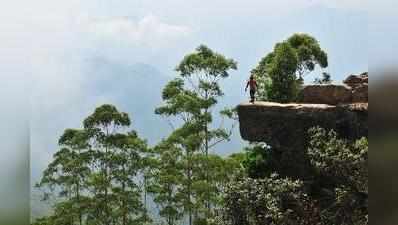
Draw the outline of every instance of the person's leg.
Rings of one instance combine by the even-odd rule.
[[[255,98],[255,91],[254,90],[250,90],[251,103],[252,102],[254,102]]]

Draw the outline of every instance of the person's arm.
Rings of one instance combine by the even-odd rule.
[[[248,81],[245,88],[245,90],[246,92],[249,85],[249,81]]]

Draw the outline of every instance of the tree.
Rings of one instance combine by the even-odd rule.
[[[195,52],[185,56],[175,70],[179,73],[179,77],[169,82],[164,89],[162,95],[165,105],[157,108],[155,112],[160,115],[179,118],[183,125],[172,133],[172,138],[174,143],[180,145],[181,149],[185,152],[184,156],[186,172],[185,177],[187,178],[186,183],[186,202],[185,207],[189,216],[189,224],[192,225],[192,198],[194,190],[192,190],[194,182],[195,174],[193,174],[194,164],[197,154],[203,154],[206,160],[201,165],[201,171],[205,171],[204,178],[205,182],[200,187],[206,186],[204,192],[197,192],[196,199],[205,201],[199,204],[205,207],[205,213],[209,215],[211,210],[211,203],[209,175],[207,171],[208,165],[209,150],[219,143],[228,139],[231,132],[222,127],[214,129],[211,128],[213,114],[212,111],[218,100],[223,94],[219,84],[220,80],[229,76],[229,71],[237,69],[236,61],[227,58],[203,45],[197,48]],[[224,110],[222,113],[223,116],[231,115],[230,110]],[[198,206],[196,211],[200,210]],[[206,196],[198,196],[203,194]]]
[[[198,152],[201,140],[198,138],[199,128],[200,128],[199,123],[196,118],[200,116],[200,99],[197,94],[189,90],[184,90],[184,81],[178,78],[169,82],[164,89],[162,96],[164,101],[166,101],[166,105],[160,107],[155,110],[155,113],[161,115],[178,117],[183,123],[183,125],[172,132],[168,138],[168,143],[174,148],[180,149],[182,156],[182,169],[184,176],[180,181],[181,183],[181,188],[179,191],[183,194],[182,205],[183,203],[184,213],[188,213],[189,223],[191,225],[193,220],[193,194],[192,185],[194,181],[193,173],[194,155]]]
[[[93,214],[92,220],[105,225],[114,224],[119,221],[124,225],[131,223],[141,223],[145,215],[141,200],[141,192],[137,183],[136,176],[141,168],[140,159],[141,161],[140,153],[145,148],[146,144],[137,135],[135,131],[124,133],[120,132],[129,127],[131,123],[129,116],[123,112],[119,112],[113,105],[102,105],[95,110],[93,114],[86,118],[83,123],[85,128],[91,135],[91,141],[93,148],[93,166],[98,169],[92,171],[90,178],[90,189],[92,190],[95,207]]]
[[[224,158],[215,154],[209,154],[207,158],[204,154],[196,155],[197,159],[197,163],[194,172],[198,178],[194,183],[195,196],[196,200],[195,208],[202,211],[202,213],[207,217],[198,217],[195,221],[194,225],[209,225],[209,218],[213,218],[223,210],[223,197],[222,193],[228,188],[228,184],[237,177],[242,174],[242,166],[240,161],[232,156]],[[209,196],[212,204],[212,211],[210,215],[206,212],[207,208],[202,207],[205,201],[208,196]],[[207,166],[206,171],[203,170],[204,166]],[[206,174],[208,174],[208,184],[206,178]],[[206,192],[210,192],[209,195]]]
[[[148,202],[148,196],[151,192],[151,185],[154,181],[154,179],[158,163],[158,161],[156,158],[156,151],[152,148],[144,148],[145,150],[141,152],[141,167],[139,175],[141,181],[141,185],[140,187],[143,192],[143,204],[145,211],[146,214],[143,219],[144,220],[144,224],[146,224],[151,221],[150,215],[148,213],[148,208],[147,210]]]
[[[294,34],[285,41],[276,44],[273,51],[261,59],[257,67],[252,70],[252,74],[257,77],[259,86],[258,94],[261,99],[282,102],[286,102],[293,101],[297,97],[299,82],[303,80],[303,76],[313,71],[318,64],[322,68],[328,67],[327,54],[321,48],[317,40],[313,37],[307,34]]]
[[[260,178],[268,177],[273,171],[271,168],[270,162],[272,155],[271,157],[272,151],[271,153],[270,149],[263,145],[257,144],[252,145],[254,146],[246,147],[244,150],[246,153],[243,159],[242,158],[242,163],[248,176],[251,178],[259,179]]]
[[[61,148],[58,152],[54,154],[54,159],[43,173],[43,177],[36,186],[43,189],[48,188],[45,193],[44,200],[48,199],[49,195],[48,191],[52,192],[56,192],[55,197],[61,199],[57,201],[55,208],[56,208],[55,212],[60,212],[55,220],[73,224],[77,221],[79,225],[83,225],[83,215],[87,212],[89,201],[89,197],[84,195],[84,191],[87,187],[87,179],[90,172],[89,166],[90,156],[89,152],[87,151],[88,143],[88,135],[84,130],[72,129],[66,129],[58,141]]]
[[[184,215],[183,211],[184,197],[181,191],[183,188],[182,181],[184,178],[184,172],[182,162],[183,155],[182,150],[172,143],[171,143],[166,140],[161,141],[154,149],[156,156],[156,160],[154,172],[149,188],[150,193],[154,194],[154,202],[161,207],[159,213],[161,217],[165,218],[167,225],[175,225]]]
[[[91,224],[114,225],[141,224],[146,215],[141,199],[141,191],[137,183],[137,174],[142,169],[141,154],[146,151],[146,142],[138,137],[135,131],[124,132],[131,124],[130,119],[126,113],[120,112],[113,105],[103,105],[95,109],[93,114],[86,118],[83,123],[83,129],[66,129],[59,141],[61,148],[54,156],[54,160],[49,164],[37,186],[46,190],[44,197],[48,197],[48,192],[56,193],[57,199],[53,209],[53,214],[45,218],[38,219],[36,223],[48,223],[69,225],[78,224]]]
[[[331,79],[331,75],[329,73],[325,72],[322,73],[322,78],[315,78],[314,83],[315,84],[330,84],[334,81]]]

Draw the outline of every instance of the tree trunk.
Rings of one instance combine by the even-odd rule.
[[[192,225],[192,215],[191,198],[191,186],[192,172],[191,157],[188,149],[187,151],[187,156],[188,160],[187,161],[188,165],[188,169],[187,173],[188,177],[188,188],[187,186],[188,192],[188,202],[189,206],[188,210],[189,218],[189,225]]]
[[[127,218],[126,201],[124,197],[123,199],[123,220],[122,224],[125,225],[127,225]],[[122,193],[125,194],[125,183],[123,180],[122,185]],[[123,175],[126,176],[125,169],[123,165]]]
[[[208,174],[209,168],[209,160],[208,156],[209,150],[209,145],[208,141],[209,137],[209,132],[208,123],[209,122],[205,121],[205,147],[206,165],[205,172],[207,189],[206,194],[206,204],[205,202],[206,207],[208,216],[210,215],[210,191],[209,186],[210,188],[209,176],[209,172]],[[205,99],[208,100],[208,92],[206,91],[205,95]],[[206,108],[205,110],[205,114],[207,117],[208,112],[208,108]]]
[[[144,203],[145,215],[144,222],[147,223],[147,179],[145,174],[144,177]]]
[[[76,187],[77,191],[76,189],[76,195],[77,201],[79,205],[79,214],[78,212],[79,216],[78,214],[79,218],[79,225],[82,225],[82,211],[80,207],[81,206],[80,197],[80,185],[78,181],[76,185]]]

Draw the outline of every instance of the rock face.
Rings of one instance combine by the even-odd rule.
[[[347,86],[351,87],[352,91],[352,102],[368,102],[368,73],[366,72],[359,75],[351,75],[343,81]]]
[[[305,153],[309,139],[308,134],[308,129],[315,126],[319,126],[328,130],[333,129],[343,138],[354,140],[364,136],[368,136],[368,127],[367,123],[368,113],[368,103],[361,103],[337,106],[322,104],[283,104],[268,102],[255,102],[254,104],[248,103],[241,104],[237,107],[239,118],[241,138],[251,142],[264,142],[271,146],[277,153],[277,160],[279,163],[272,164],[282,176],[287,176],[306,179],[311,175],[310,162]],[[292,160],[295,164],[291,164]]]
[[[350,103],[352,100],[352,89],[343,85],[309,85],[304,87],[302,91],[302,102],[309,103],[327,104],[331,105],[335,105],[343,103]]]
[[[271,102],[242,103],[237,108],[240,126],[240,132],[243,139],[252,142],[264,142],[271,146],[276,154],[278,163],[273,164],[277,169],[281,175],[304,178],[310,175],[311,166],[306,154],[309,140],[308,131],[311,127],[319,126],[327,130],[335,130],[341,138],[352,140],[368,136],[368,104],[367,73],[356,76],[351,76],[344,81],[348,85],[311,85],[304,88],[302,94],[302,103],[282,104]],[[296,162],[293,166],[290,162]]]
[[[367,124],[368,110],[368,103],[361,103],[337,106],[322,104],[283,104],[268,102],[255,102],[254,104],[248,103],[241,104],[237,107],[239,118],[240,128],[240,132],[243,139],[254,142],[265,142],[276,148],[290,148],[293,146],[301,148],[304,147],[308,129],[315,126],[320,126],[326,129],[333,129],[343,137],[350,139],[356,139],[363,136],[367,136],[368,130]]]
[[[352,102],[368,102],[368,84],[366,83],[354,88],[352,94]]]
[[[309,85],[304,87],[301,93],[302,97],[300,101],[302,103],[326,104],[333,105],[363,102],[368,102],[368,72],[358,75],[351,75],[346,79],[342,82],[346,85]]]
[[[348,86],[354,88],[360,86],[364,84],[368,84],[368,73],[366,72],[359,75],[350,75],[342,82],[344,83]]]

